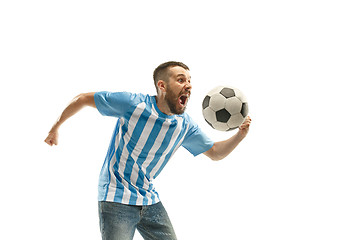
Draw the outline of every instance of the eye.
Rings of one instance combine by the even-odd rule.
[[[179,81],[177,82],[183,83],[184,81],[185,80],[181,78],[177,80]]]

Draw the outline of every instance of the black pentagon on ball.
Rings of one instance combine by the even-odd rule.
[[[226,109],[222,109],[216,112],[216,117],[217,121],[225,123],[230,119],[231,115]]]
[[[207,108],[209,105],[210,100],[210,96],[207,95],[204,99],[202,105],[203,109]]]
[[[230,88],[225,87],[220,91],[220,95],[221,94],[226,98],[234,97],[235,96],[235,92],[234,90]]]
[[[241,115],[245,118],[248,114],[249,109],[248,108],[248,103],[246,102],[245,101],[242,105],[241,111]]]

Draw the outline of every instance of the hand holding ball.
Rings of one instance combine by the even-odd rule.
[[[212,127],[217,130],[224,131],[229,131],[234,129],[238,129],[240,125],[244,122],[248,113],[248,103],[246,98],[244,94],[238,89],[230,87],[219,86],[210,91],[205,97],[203,101],[202,108],[203,115],[207,123]]]

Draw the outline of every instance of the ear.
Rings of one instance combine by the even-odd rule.
[[[158,90],[162,92],[166,92],[166,85],[165,81],[161,80],[158,80],[157,84]]]

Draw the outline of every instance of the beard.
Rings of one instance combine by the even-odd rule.
[[[178,104],[178,100],[179,96],[175,94],[171,88],[168,88],[168,90],[165,96],[165,100],[170,110],[173,114],[177,114],[179,115],[184,113],[186,108],[186,106],[178,109],[177,104]]]

